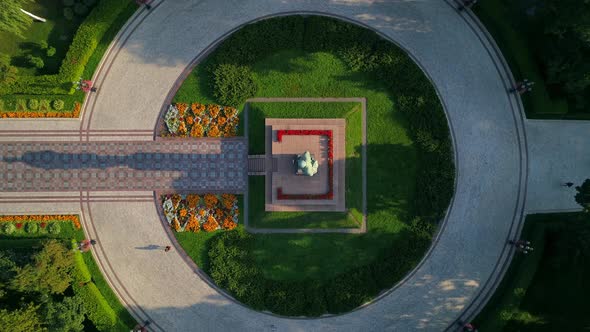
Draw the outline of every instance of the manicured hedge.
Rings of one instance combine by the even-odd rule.
[[[117,17],[128,5],[130,1],[112,0],[101,0],[80,26],[75,36],[59,71],[59,75],[62,81],[76,81],[81,75],[87,62],[93,53],[99,42],[112,23]]]
[[[327,313],[335,314],[349,311],[373,299],[381,289],[388,288],[401,279],[411,268],[417,264],[430,243],[430,234],[422,231],[416,224],[412,224],[391,246],[383,251],[379,258],[370,264],[347,271],[329,280],[322,282],[317,280],[287,281],[267,279],[256,266],[253,250],[255,238],[242,229],[226,232],[214,238],[210,247],[209,256],[210,265],[209,273],[217,285],[227,290],[240,301],[258,310],[266,310],[286,316],[320,316]]]
[[[94,283],[91,282],[84,285],[79,285],[75,283],[72,286],[76,295],[79,296],[84,304],[84,308],[88,317],[94,324],[99,331],[103,331],[108,330],[116,324],[117,318],[116,314],[102,295]]]
[[[85,262],[81,252],[77,249],[78,245],[78,241],[72,239],[71,246],[74,251],[75,266],[76,266],[73,273],[73,277],[76,282],[87,282],[91,280],[91,275],[89,270]]]

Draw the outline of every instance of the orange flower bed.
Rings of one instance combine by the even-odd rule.
[[[73,110],[70,112],[45,111],[29,111],[25,112],[21,111],[11,112],[6,112],[0,113],[0,118],[75,118],[79,117],[81,109],[81,104],[75,101]]]
[[[237,227],[237,224],[230,218],[225,218],[222,225],[223,229],[227,230],[231,230]]]
[[[165,127],[162,136],[183,137],[220,137],[225,137],[236,136],[239,123],[238,111],[234,108],[212,104],[208,105],[204,105],[199,103],[193,103],[189,105],[185,103],[170,104],[167,112],[163,115]]]
[[[221,197],[222,197],[223,205],[226,209],[232,209],[235,204],[237,201],[237,199],[235,195],[231,194],[222,194]]]
[[[0,217],[0,222],[12,222],[19,223],[30,222],[34,222],[45,223],[53,221],[66,222],[71,222],[76,229],[80,229],[81,227],[78,215],[5,215]]]
[[[220,111],[220,107],[217,105],[209,105],[208,108],[209,114],[210,114],[212,118],[217,118],[217,115],[218,117]]]
[[[193,232],[198,233],[196,232],[200,232],[200,225],[198,220],[195,215],[191,215],[185,227],[185,231]]]
[[[199,232],[201,229],[207,232],[211,232],[220,229],[230,230],[237,227],[239,212],[237,204],[237,197],[232,194],[225,194],[219,195],[210,193],[202,196],[195,194],[188,194],[184,195],[176,194],[169,194],[161,196],[164,214],[171,228],[178,232],[186,231],[191,232]]]
[[[206,207],[211,209],[212,208],[218,203],[218,201],[217,197],[213,194],[207,194],[204,196],[204,200]]]
[[[209,216],[207,219],[207,220],[203,225],[203,229],[208,232],[211,232],[217,230],[219,227],[219,225],[217,221],[213,216]]]
[[[198,103],[194,103],[192,104],[191,105],[191,109],[194,115],[198,116],[202,115],[206,108],[205,105]]]
[[[192,209],[196,209],[197,206],[200,201],[200,196],[196,194],[188,194],[186,198],[188,205],[189,208]]]
[[[209,137],[219,137],[221,133],[220,132],[218,126],[214,125],[209,129]]]

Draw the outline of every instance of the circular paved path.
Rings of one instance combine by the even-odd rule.
[[[372,27],[407,50],[434,82],[444,106],[452,129],[457,169],[456,193],[436,243],[420,266],[397,287],[366,307],[341,316],[309,320],[287,319],[256,312],[237,304],[218,292],[175,252],[167,253],[140,249],[153,244],[169,243],[169,235],[161,223],[151,192],[94,192],[0,193],[2,213],[81,213],[87,234],[100,240],[94,254],[113,288],[138,320],[151,319],[153,330],[180,331],[191,330],[222,331],[243,330],[270,331],[274,325],[277,331],[399,331],[420,329],[436,331],[447,329],[460,315],[469,316],[484,300],[509,260],[511,253],[505,245],[506,239],[516,234],[523,216],[527,181],[527,144],[524,133],[525,125],[518,99],[505,93],[512,79],[486,36],[471,18],[459,15],[447,2],[440,0],[420,1],[290,0],[193,1],[166,0],[149,13],[142,11],[121,34],[114,50],[107,57],[97,80],[100,91],[89,99],[81,121],[31,120],[0,122],[0,133],[9,141],[58,139],[70,141],[112,139],[151,140],[159,112],[177,81],[197,55],[202,54],[223,35],[245,23],[261,17],[293,12],[328,13]],[[588,136],[587,124],[582,122],[579,136]],[[543,205],[540,197],[534,204]]]

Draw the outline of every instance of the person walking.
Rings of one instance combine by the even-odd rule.
[[[567,183],[563,183],[562,186],[567,187],[569,188],[573,186],[575,184],[572,182],[565,182]]]
[[[148,327],[151,323],[151,322],[146,320],[143,324],[144,325],[138,324],[140,323],[136,324],[136,325],[131,332],[147,332],[147,325]]]
[[[169,252],[171,250],[171,246],[168,245],[167,247],[166,245],[164,250],[165,252]]]
[[[522,80],[524,81],[517,82],[516,86],[510,89],[509,92],[512,93],[517,93],[521,95],[527,92],[533,91],[532,90],[532,86],[535,84],[527,79]]]
[[[96,241],[92,239],[91,240],[85,239],[81,241],[80,241],[77,249],[81,252],[86,252],[90,250],[91,246],[96,244]]]
[[[458,324],[462,326],[462,331],[465,332],[476,332],[478,331],[476,327],[471,323],[461,322],[463,321],[458,321]]]
[[[143,5],[147,8],[145,9],[151,10],[152,7],[151,6],[148,2],[148,0],[136,0],[136,3],[139,5]]]
[[[478,0],[462,0],[462,4],[459,5],[458,10],[460,12],[464,10],[469,9],[478,2],[476,1]]]

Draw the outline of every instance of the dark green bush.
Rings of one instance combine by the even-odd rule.
[[[246,66],[239,66],[231,64],[222,64],[216,66],[213,71],[213,89],[214,95],[222,105],[225,105],[237,107],[243,103],[247,99],[255,95],[257,88],[256,82],[254,80],[250,68]]]
[[[26,223],[24,228],[26,233],[34,234],[37,233],[39,228],[37,223],[35,222],[28,222],[30,223]]]
[[[37,110],[39,107],[39,101],[36,99],[29,99],[28,104],[28,109],[33,110]]]
[[[63,13],[64,18],[67,20],[72,20],[74,17],[74,12],[72,8],[68,7],[66,8],[64,8]]]
[[[26,58],[27,62],[32,66],[36,67],[36,68],[40,69],[44,67],[44,62],[42,58],[34,56],[30,54],[26,56]]]
[[[56,49],[53,47],[49,47],[47,50],[46,55],[50,57],[54,56],[56,52]]]
[[[86,6],[91,7],[95,5],[96,4],[96,0],[83,0],[83,2]]]
[[[325,291],[327,302],[327,306],[330,313],[339,313],[349,311],[371,300],[377,293],[379,289],[375,280],[372,275],[370,267],[364,266],[340,275],[329,282],[325,284]]]
[[[247,65],[251,64],[255,61],[281,50],[300,47],[303,42],[304,18],[300,16],[290,16],[288,17],[281,17],[265,20],[246,26],[229,36],[227,40],[223,42],[211,57],[214,64],[230,64]]]
[[[3,225],[3,229],[4,233],[9,234],[11,234],[15,232],[16,230],[16,225],[15,227],[14,223],[8,222]]]
[[[63,109],[64,107],[64,101],[60,99],[56,99],[58,100],[53,100],[52,105],[53,109],[58,111]]]
[[[74,13],[79,16],[83,16],[84,15],[88,12],[88,8],[85,4],[81,3],[76,3],[74,6]]]
[[[51,234],[59,234],[61,230],[59,223],[55,222],[51,223],[47,226],[47,228],[48,232]]]
[[[76,0],[64,0],[62,1],[64,5],[64,6],[69,7],[74,5],[75,1]]]
[[[72,286],[76,295],[80,297],[84,306],[88,319],[93,322],[97,329],[100,331],[108,330],[113,327],[116,323],[117,318],[116,314],[100,292],[94,283],[91,282],[81,286],[75,283]]]

